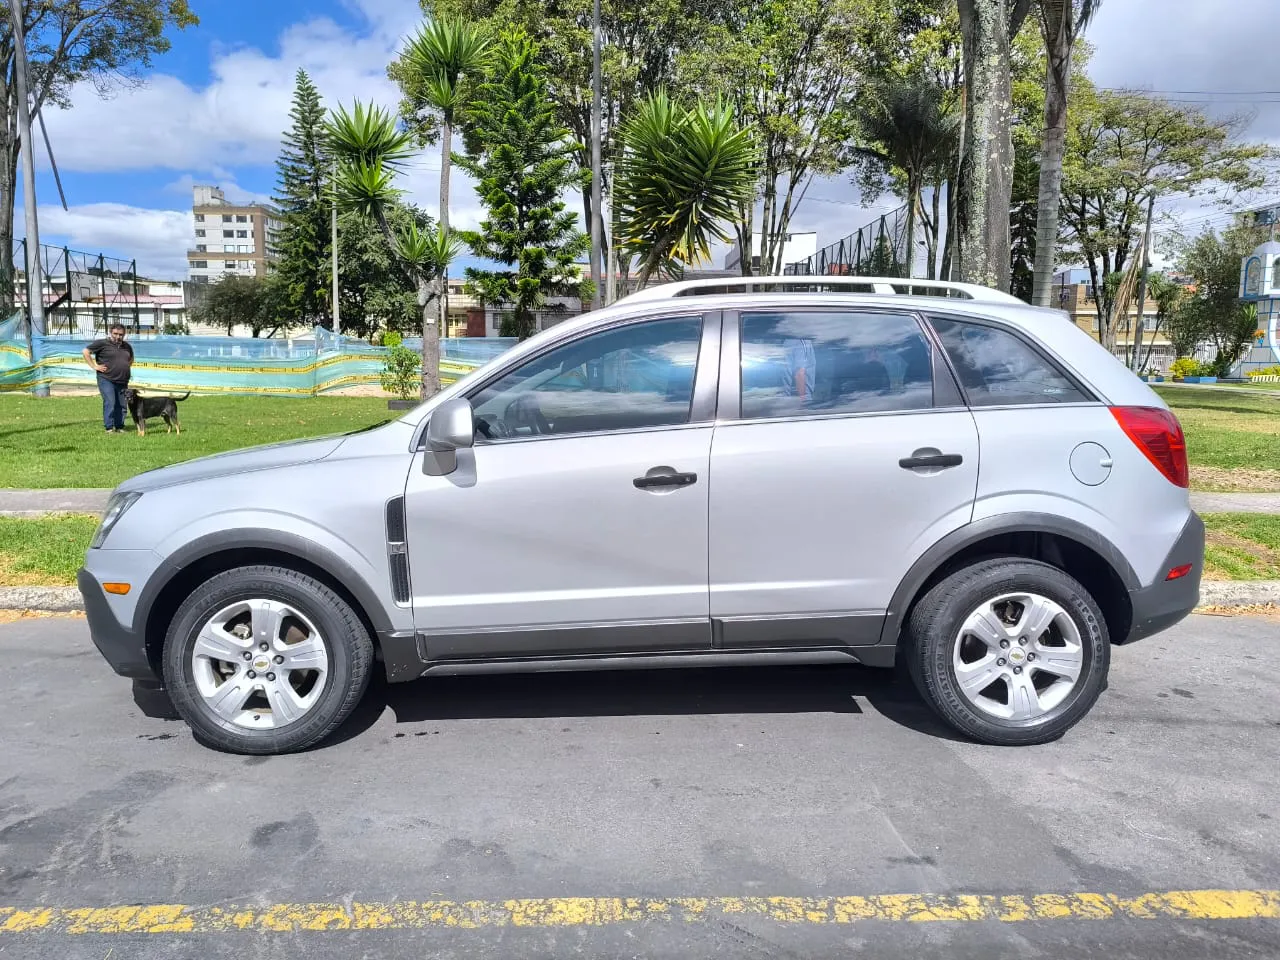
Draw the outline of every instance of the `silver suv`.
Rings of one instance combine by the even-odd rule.
[[[248,754],[307,749],[333,732],[359,702],[375,669],[394,682],[461,672],[805,662],[905,665],[924,699],[952,726],[986,744],[1034,744],[1055,738],[1083,718],[1106,685],[1110,649],[1173,625],[1197,605],[1204,527],[1190,508],[1184,434],[1160,398],[1066,317],[978,287],[916,281],[794,277],[673,283],[546,330],[397,420],[363,432],[223,454],[143,474],[116,489],[78,577],[94,642],[117,673],[163,689],[203,744]]]

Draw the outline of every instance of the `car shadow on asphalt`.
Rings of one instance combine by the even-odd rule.
[[[378,677],[352,716],[326,743],[338,743],[360,735],[390,710],[397,723],[410,724],[436,720],[742,714],[816,714],[867,715],[869,711],[917,732],[948,740],[962,740],[934,715],[908,681],[891,670],[838,666],[767,666],[509,674],[429,678],[393,685]]]

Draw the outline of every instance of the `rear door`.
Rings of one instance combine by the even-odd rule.
[[[710,607],[716,645],[724,648],[876,644],[892,594],[915,559],[937,540],[971,520],[978,472],[978,438],[975,424],[931,335],[912,313],[828,308],[745,311],[726,315],[721,364],[719,415],[712,446],[709,545]]]

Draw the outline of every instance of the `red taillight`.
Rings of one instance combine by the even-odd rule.
[[[1110,407],[1113,415],[1126,434],[1158,470],[1172,483],[1183,488],[1189,487],[1189,472],[1184,434],[1178,420],[1171,412],[1163,408],[1130,406]]]
[[[1180,579],[1188,575],[1193,568],[1193,564],[1185,564],[1173,568],[1169,571],[1166,577],[1166,581],[1172,581]]]

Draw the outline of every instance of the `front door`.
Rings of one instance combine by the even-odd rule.
[[[943,535],[971,521],[978,471],[978,437],[974,421],[933,345],[913,314],[826,309],[742,312],[738,326],[727,321],[722,375],[722,407],[740,406],[718,425],[711,454],[710,571],[711,607],[719,647],[876,645],[892,594],[915,559]],[[738,357],[732,348],[740,333]]]
[[[707,578],[707,510],[719,318],[696,315],[648,319],[578,336],[529,359],[471,394],[477,427],[475,447],[458,453],[458,469],[444,477],[424,476],[419,453],[405,491],[414,618],[431,660],[625,653],[710,648]]]

